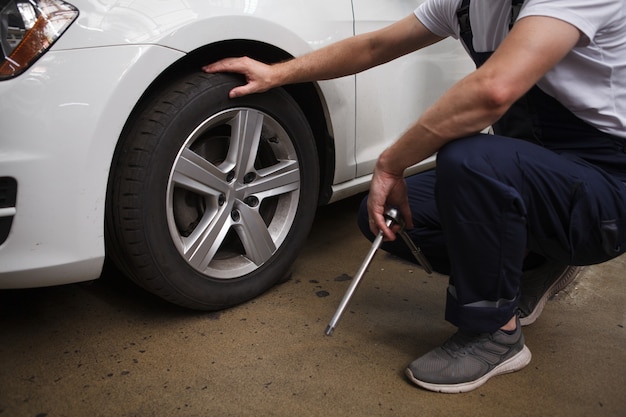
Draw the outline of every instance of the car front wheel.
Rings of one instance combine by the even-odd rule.
[[[282,88],[236,99],[228,99],[228,92],[242,81],[231,75],[197,73],[175,82],[151,100],[127,130],[120,143],[112,169],[107,206],[107,247],[112,258],[134,281],[151,292],[173,303],[194,309],[213,310],[235,305],[263,293],[287,274],[309,232],[316,211],[319,182],[319,167],[313,135],[305,117],[293,99]]]

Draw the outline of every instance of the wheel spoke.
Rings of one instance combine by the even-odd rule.
[[[209,264],[216,254],[228,232],[232,224],[230,215],[232,204],[224,207],[224,209],[219,211],[217,215],[205,222],[201,222],[191,235],[185,239],[187,245],[183,255],[190,265],[199,270],[204,270]]]
[[[267,197],[280,195],[297,190],[300,185],[300,173],[298,161],[287,161],[283,161],[270,167],[262,169],[257,171],[257,177],[254,182],[250,184],[246,190],[246,195],[255,195],[260,201]]]
[[[241,216],[240,222],[234,226],[238,233],[239,237],[243,244],[248,258],[254,263],[259,266],[269,259],[276,250],[275,244],[269,232],[265,223],[257,210],[244,205],[240,205],[239,209]]]
[[[215,166],[188,148],[185,148],[174,166],[173,182],[178,186],[202,194],[209,194],[214,195],[218,193],[225,193],[229,187],[224,178],[224,174]]]
[[[240,179],[247,173],[253,171],[261,134],[264,118],[260,112],[249,110],[243,110],[238,112],[231,124],[233,129],[231,139],[231,147],[229,151],[228,159],[235,161],[237,175]]]

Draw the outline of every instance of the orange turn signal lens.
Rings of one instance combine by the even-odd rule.
[[[33,64],[40,56],[44,54],[69,26],[78,15],[78,11],[72,6],[60,0],[38,0],[32,1],[16,0],[4,1],[0,10],[0,33],[2,37],[0,43],[2,54],[0,64],[0,80],[11,78],[20,74]]]

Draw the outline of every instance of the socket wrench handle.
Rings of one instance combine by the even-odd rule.
[[[383,240],[383,234],[380,230],[372,244],[369,251],[360,267],[351,283],[334,315],[328,325],[325,332],[326,336],[330,336],[333,332],[347,305],[360,282],[378,249],[380,248]],[[386,216],[386,224],[389,228],[394,221],[391,216]]]
[[[417,261],[428,274],[431,274],[433,271],[432,267],[430,263],[424,255],[419,247],[415,245],[413,241],[408,235],[405,229],[405,223],[399,213],[396,209],[392,209],[385,212],[385,217],[392,220],[396,223],[401,227],[397,234],[399,234],[405,243],[411,251],[413,255]]]
[[[405,242],[420,265],[422,266],[426,273],[431,274],[433,270],[431,265],[427,258],[424,255],[419,247],[415,245],[413,241],[404,230],[400,230],[399,234]]]

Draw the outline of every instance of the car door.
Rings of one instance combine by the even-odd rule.
[[[356,127],[355,158],[357,162],[357,177],[372,173],[377,156],[395,140],[451,85],[472,69],[473,65],[458,41],[451,39],[446,39],[438,44],[359,74],[356,78]],[[355,34],[367,32],[386,26],[411,14],[424,0],[352,0],[355,18]]]

